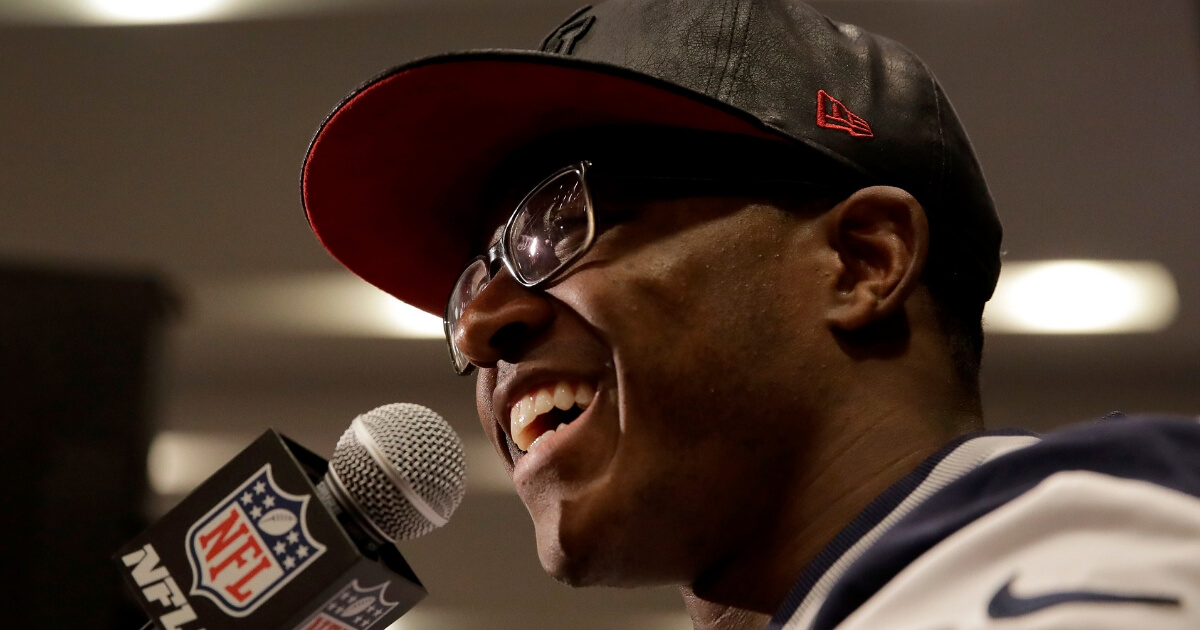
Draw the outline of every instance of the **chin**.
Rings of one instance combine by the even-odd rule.
[[[562,527],[553,526],[546,528],[536,527],[539,560],[545,572],[560,583],[573,587],[601,586],[614,587],[635,587],[676,583],[663,577],[663,571],[657,571],[652,558],[646,553],[630,553],[633,541],[621,541],[614,527],[598,528],[587,531],[564,531]]]
[[[539,561],[544,571],[558,582],[574,587],[594,586],[633,587],[688,583],[691,554],[681,551],[678,537],[663,519],[647,518],[646,501],[629,501],[624,492],[618,497],[608,496],[613,487],[628,487],[632,484],[606,484],[568,499],[549,493],[528,497],[526,504],[534,524]]]
[[[578,557],[571,557],[561,553],[561,549],[539,554],[544,571],[559,583],[572,587],[604,586],[609,587],[634,587],[657,583],[643,578],[636,567],[618,566],[610,564],[600,564]]]
[[[544,553],[539,552],[539,557],[544,571],[557,582],[572,587],[579,587],[594,586],[602,584],[595,579],[593,572],[588,570],[585,563],[571,562],[564,556],[556,552]]]
[[[603,576],[605,572],[597,567],[595,546],[598,541],[592,539],[588,545],[565,543],[558,535],[558,528],[552,533],[543,532],[542,527],[537,527],[537,543],[539,559],[544,571],[558,582],[573,587],[608,585],[609,583]]]

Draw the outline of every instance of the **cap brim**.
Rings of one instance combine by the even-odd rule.
[[[739,134],[777,140],[787,139],[752,116],[703,95],[621,67],[543,53],[519,51],[479,51],[433,57],[393,68],[352,93],[327,117],[311,143],[302,170],[302,196],[309,223],[324,247],[343,265],[373,285],[422,310],[440,315],[455,278],[470,257],[481,226],[480,189],[486,176],[506,155],[539,138],[571,129],[605,125],[652,125]]]

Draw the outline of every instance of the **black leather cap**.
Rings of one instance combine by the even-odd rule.
[[[327,249],[352,271],[400,299],[439,315],[458,271],[475,252],[470,226],[479,219],[480,186],[505,156],[537,140],[572,129],[609,125],[651,125],[737,134],[788,143],[813,159],[837,163],[868,181],[909,190],[925,208],[931,228],[931,258],[926,268],[962,299],[984,301],[992,294],[999,271],[1000,223],[971,145],[943,90],[924,63],[903,46],[850,25],[835,23],[800,1],[788,0],[614,0],[575,12],[543,42],[540,51],[474,51],[424,59],[394,68],[355,91],[327,118],[311,144],[302,174],[303,197],[310,224]]]

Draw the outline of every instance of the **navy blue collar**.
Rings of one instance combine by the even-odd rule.
[[[962,448],[967,443],[982,437],[997,436],[1034,436],[1038,434],[1018,429],[1003,429],[965,435],[954,440],[923,461],[914,469],[879,495],[825,546],[804,569],[768,624],[767,630],[781,630],[794,615],[816,585],[863,537],[874,530],[923,484],[929,479],[931,473],[949,456]],[[960,476],[982,462],[978,461],[965,462],[953,476]]]

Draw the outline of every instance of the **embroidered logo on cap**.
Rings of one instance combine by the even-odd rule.
[[[856,137],[873,137],[873,132],[868,122],[852,112],[840,101],[832,97],[823,90],[819,90],[817,97],[817,115],[816,122],[819,127],[845,131]]]
[[[585,36],[596,20],[595,16],[587,14],[591,7],[590,5],[581,8],[569,17],[557,28],[545,38],[540,47],[540,51],[554,54],[571,55],[576,44]]]

